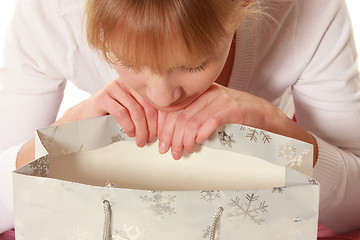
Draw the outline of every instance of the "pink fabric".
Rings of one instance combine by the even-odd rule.
[[[0,234],[0,240],[15,240],[15,234],[14,230],[10,230],[2,234]]]
[[[360,240],[360,230],[349,233],[343,234],[338,234],[330,229],[323,225],[319,224],[318,231],[318,239],[321,240]]]

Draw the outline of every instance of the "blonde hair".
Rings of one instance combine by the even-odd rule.
[[[88,0],[85,11],[87,39],[90,45],[101,52],[110,63],[110,54],[125,64],[139,68],[145,66],[156,72],[162,72],[170,66],[177,64],[179,53],[187,59],[189,64],[197,65],[217,53],[223,41],[232,37],[241,19],[253,12],[251,1],[241,0]]]

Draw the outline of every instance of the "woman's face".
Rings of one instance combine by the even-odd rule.
[[[177,66],[169,68],[165,74],[156,74],[145,68],[139,71],[136,71],[132,68],[124,65],[120,62],[113,64],[121,80],[131,89],[139,94],[157,109],[161,111],[171,112],[186,108],[190,104],[210,87],[210,85],[216,81],[225,65],[231,44],[232,39],[230,39],[221,46],[221,50],[217,55],[205,60],[203,64],[199,66],[188,66],[181,64],[187,62],[179,53],[179,59],[182,59]]]

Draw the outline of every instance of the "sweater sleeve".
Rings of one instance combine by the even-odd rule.
[[[297,29],[297,38],[299,46],[297,56],[298,69],[303,69],[300,77],[293,87],[293,93],[297,119],[298,123],[315,136],[318,146],[318,159],[314,171],[314,178],[320,182],[320,223],[324,224],[338,232],[345,232],[360,229],[360,133],[359,123],[360,115],[360,86],[356,50],[352,30],[351,21],[344,1],[309,1],[300,3],[300,14]]]
[[[13,227],[12,190],[12,177],[11,173],[15,168],[17,154],[23,143],[33,138],[36,129],[48,126],[55,121],[59,107],[61,103],[68,73],[69,55],[70,50],[69,41],[64,36],[70,35],[64,33],[56,6],[57,1],[37,0],[19,0],[15,9],[13,18],[5,40],[4,53],[4,64],[0,71],[0,110],[1,114],[0,123],[0,216],[0,233]]]
[[[0,233],[13,228],[14,224],[13,209],[12,184],[12,171],[16,170],[16,165],[15,160],[19,151],[23,144],[19,144],[4,151],[0,153],[0,201]]]

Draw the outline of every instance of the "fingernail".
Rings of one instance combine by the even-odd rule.
[[[172,155],[175,160],[179,160],[182,156],[183,155],[175,151],[172,151]]]
[[[167,146],[164,142],[160,142],[159,145],[159,150],[160,154],[164,154],[168,151],[168,147]]]
[[[190,151],[185,150],[186,153],[188,154],[192,154],[194,152],[193,149]]]
[[[142,148],[146,145],[145,144],[144,142],[140,143],[137,143],[137,146],[141,148]]]

